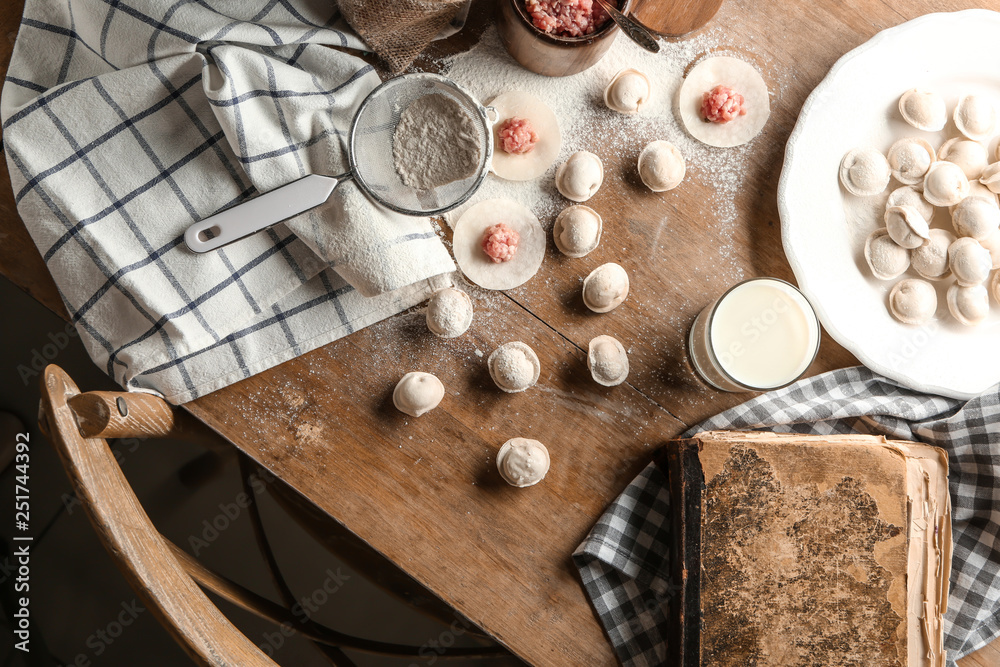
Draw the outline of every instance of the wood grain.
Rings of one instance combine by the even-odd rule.
[[[685,358],[684,334],[697,312],[738,278],[765,275],[794,280],[781,248],[775,195],[783,148],[805,98],[839,57],[883,29],[925,13],[984,5],[1000,10],[1000,2],[905,0],[894,5],[866,0],[767,3],[729,0],[707,26],[721,30],[729,45],[759,66],[775,93],[770,122],[747,156],[743,181],[733,200],[738,216],[731,224],[712,208],[712,173],[690,174],[680,190],[656,195],[641,188],[630,156],[608,144],[592,148],[605,160],[608,184],[590,204],[605,214],[605,239],[597,252],[577,264],[548,251],[544,275],[505,296],[474,291],[477,313],[471,332],[457,340],[438,340],[426,332],[420,312],[401,315],[189,404],[185,407],[426,587],[528,661],[540,665],[611,665],[614,657],[589,606],[569,556],[604,508],[649,460],[655,446],[697,422],[750,396],[712,391],[696,379]],[[65,313],[53,283],[15,211],[12,193],[4,186],[0,202],[0,271],[52,309]],[[495,473],[493,457],[504,439],[527,434],[549,444],[554,467],[542,485],[520,490],[505,486]],[[491,385],[482,357],[507,340],[524,340],[536,350],[544,367],[539,386],[521,395],[503,395]],[[626,304],[607,317],[590,315],[579,301],[579,278],[604,261],[619,261],[631,272],[633,292]],[[628,384],[609,390],[591,383],[582,353],[591,337],[605,332],[629,342],[632,371]],[[390,406],[393,383],[407,370],[433,370],[449,390],[440,408],[418,419],[406,418]],[[493,3],[477,0],[467,29],[429,51],[439,54],[468,48],[492,18]],[[826,336],[810,374],[857,363],[846,351]],[[960,662],[963,667],[999,665],[997,643]],[[0,20],[9,37],[15,31],[20,5],[0,7]],[[0,44],[0,58],[9,58],[10,43]],[[631,137],[636,146],[653,137]]]
[[[712,19],[723,3],[723,0],[643,0],[638,2],[634,14],[643,24],[660,35],[671,38],[682,37],[700,29]]]
[[[47,423],[46,430],[69,476],[75,491],[103,545],[145,605],[196,663],[208,667],[277,667],[275,663],[224,617],[218,609],[197,586],[170,552],[144,511],[105,441],[98,439],[88,440],[80,436],[68,399],[80,392],[61,368],[49,365],[43,374],[41,391],[42,397],[40,414]]]

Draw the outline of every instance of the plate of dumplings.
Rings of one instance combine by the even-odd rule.
[[[967,400],[1000,383],[1000,116],[1000,70],[996,66],[994,39],[1000,28],[1000,13],[976,9],[951,13],[929,14],[882,32],[841,58],[807,99],[788,142],[778,192],[783,246],[801,289],[809,299],[829,334],[871,369],[916,390]]]

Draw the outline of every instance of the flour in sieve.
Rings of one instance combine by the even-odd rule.
[[[403,111],[393,137],[393,155],[396,169],[405,185],[418,190],[427,190],[475,175],[479,169],[481,150],[477,128],[473,120],[456,101],[442,94],[433,93],[418,98]]]

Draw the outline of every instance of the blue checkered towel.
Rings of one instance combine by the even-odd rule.
[[[923,442],[944,448],[948,452],[954,550],[949,601],[945,622],[945,644],[950,664],[1000,637],[1000,386],[968,402],[917,393],[860,366],[826,373],[762,395],[716,416],[684,434],[686,438],[705,430],[763,430],[823,435],[846,433],[880,434],[891,438]],[[663,629],[666,607],[676,590],[669,580],[670,496],[666,478],[652,463],[613,502],[574,554],[585,588],[622,664],[626,667],[658,667],[665,664],[666,641]]]
[[[366,48],[338,19],[334,3],[323,0],[144,0],[28,0],[0,102],[4,144],[19,212],[43,256],[92,358],[123,386],[135,390],[155,390],[174,403],[185,402],[277,364],[407,308],[426,298],[456,268],[427,218],[404,218],[373,206],[351,182],[340,188],[326,205],[218,251],[196,256],[182,242],[183,231],[195,220],[310,173],[339,174],[347,167],[345,136],[357,105],[380,79],[363,60],[326,46]]]

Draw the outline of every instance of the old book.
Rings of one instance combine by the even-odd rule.
[[[951,532],[946,453],[938,447],[871,436],[807,436],[764,433],[708,432],[691,439],[669,442],[656,459],[669,478],[673,512],[672,595],[668,603],[668,665],[685,667],[810,666],[905,667],[944,667],[942,619],[947,603],[951,557]]]

